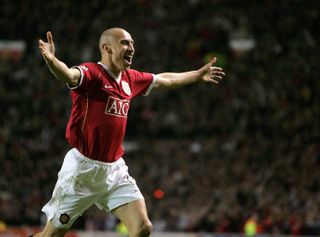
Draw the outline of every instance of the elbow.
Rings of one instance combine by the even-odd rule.
[[[169,88],[173,87],[173,82],[170,80],[165,80],[162,85],[163,88]]]
[[[160,77],[162,76],[157,76],[156,79],[155,88],[169,88],[174,86],[174,84],[172,80],[168,78]]]
[[[79,78],[72,78],[68,80],[67,83],[72,86],[77,86],[79,83]]]
[[[72,70],[71,69],[67,75],[65,82],[72,86],[77,86],[79,84],[80,78],[80,74],[78,70],[76,71]]]

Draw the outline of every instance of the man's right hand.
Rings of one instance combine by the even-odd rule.
[[[39,47],[40,51],[50,70],[56,78],[72,86],[78,85],[80,78],[81,74],[79,69],[73,68],[68,68],[68,66],[63,62],[59,60],[55,57],[55,48],[52,35],[50,31],[48,31],[46,35],[47,37],[47,42],[43,41],[44,40],[39,39]]]
[[[55,48],[52,35],[50,31],[48,31],[46,35],[47,37],[47,42],[43,41],[44,40],[39,39],[39,48],[42,55],[47,64],[49,64],[50,65],[54,59],[55,55]]]

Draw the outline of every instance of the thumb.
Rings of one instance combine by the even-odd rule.
[[[216,63],[217,59],[215,56],[213,59],[211,59],[210,63],[209,61],[210,66],[211,66]]]
[[[53,43],[53,39],[52,34],[49,30],[47,33],[47,39],[48,43],[52,44]]]

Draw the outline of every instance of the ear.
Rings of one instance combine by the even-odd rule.
[[[104,49],[107,53],[111,53],[112,51],[109,45],[107,44],[103,44],[102,49],[103,47],[103,51]]]

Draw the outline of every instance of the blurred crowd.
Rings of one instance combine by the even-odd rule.
[[[4,57],[0,58],[0,218],[7,226],[28,225],[42,225],[45,220],[40,209],[50,198],[64,155],[70,148],[63,135],[70,111],[69,91],[65,86],[53,78],[38,52],[37,39],[44,38],[47,30],[52,31],[56,44],[56,55],[70,66],[86,61],[99,61],[98,40],[101,32],[109,27],[118,26],[128,30],[135,41],[136,51],[133,68],[154,73],[166,71],[182,71],[199,68],[214,55],[218,57],[218,65],[223,67],[227,75],[218,87],[203,83],[167,91],[154,91],[147,97],[134,99],[131,105],[125,145],[126,151],[125,158],[131,174],[135,178],[145,197],[151,219],[156,230],[177,231],[242,232],[247,219],[254,220],[259,233],[270,233],[320,235],[320,128],[319,33],[318,26],[320,10],[315,1],[290,0],[276,1],[191,0],[181,1],[162,0],[92,1],[57,0],[39,4],[33,0],[16,1],[0,0],[0,40],[25,40],[27,47],[21,60],[14,60]],[[91,207],[75,224],[75,228],[107,230],[114,229],[118,222],[115,218]]]

